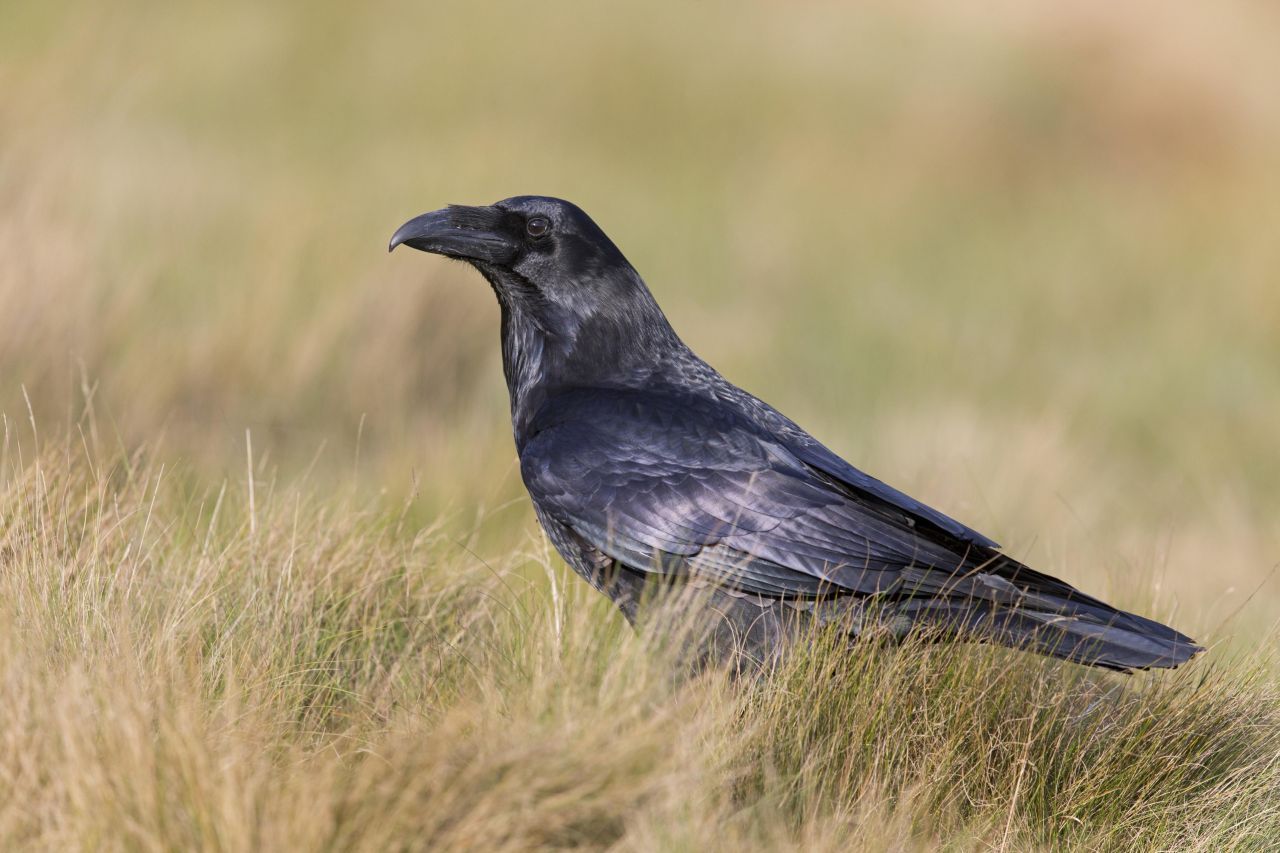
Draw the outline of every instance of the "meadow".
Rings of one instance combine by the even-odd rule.
[[[10,848],[157,850],[611,849],[630,850],[1274,849],[1280,834],[1280,286],[1280,55],[1272,49],[1280,16],[1262,1],[1173,10],[1153,3],[1009,4],[535,4],[16,2],[0,24],[0,640],[0,845]],[[1209,647],[1182,670],[1122,677],[973,646],[844,646],[824,636],[765,678],[687,672],[659,631],[635,634],[547,550],[518,481],[499,362],[496,304],[480,277],[458,263],[384,248],[402,220],[447,203],[485,203],[524,192],[564,196],[586,208],[638,267],[684,340],[730,378],[791,415],[849,460],[1000,540],[1012,555],[1115,603],[1171,623]]]

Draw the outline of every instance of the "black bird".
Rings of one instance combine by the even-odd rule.
[[[727,629],[754,655],[772,656],[796,623],[839,619],[855,637],[873,613],[899,635],[915,625],[956,639],[992,642],[1117,671],[1181,665],[1201,650],[1191,639],[1163,624],[1112,607],[999,552],[996,542],[851,466],[775,409],[727,381],[680,340],[636,270],[600,228],[577,206],[554,198],[522,195],[487,206],[453,206],[413,218],[389,242],[468,262],[488,280],[501,306],[501,347],[522,476],[543,529],[570,567],[611,598],[633,622],[647,579],[705,588]]]

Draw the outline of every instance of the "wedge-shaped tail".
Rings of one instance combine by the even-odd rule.
[[[1085,604],[1074,597],[1065,599],[1053,591],[1038,591],[1028,596],[1029,601],[1020,604],[961,598],[912,598],[895,604],[893,611],[918,626],[935,627],[953,639],[987,642],[1022,649],[1069,661],[1124,672],[1154,668],[1175,668],[1204,650],[1190,638],[1161,623],[1093,601]]]

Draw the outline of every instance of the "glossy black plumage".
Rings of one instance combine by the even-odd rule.
[[[866,602],[901,625],[924,624],[958,638],[991,641],[1117,670],[1177,666],[1200,650],[1189,638],[1163,625],[1112,607],[1000,554],[992,540],[850,466],[774,409],[725,380],[679,340],[637,273],[600,229],[574,205],[553,198],[519,197],[488,207],[451,207],[407,222],[391,241],[469,261],[489,280],[502,308],[502,347],[521,471],[541,523],[565,560],[633,617],[647,576],[704,584],[735,635],[761,656],[774,655],[793,624],[808,618],[839,619],[856,635]]]

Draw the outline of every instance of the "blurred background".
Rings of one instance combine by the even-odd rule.
[[[151,447],[203,490],[244,475],[247,431],[264,475],[360,489],[376,500],[409,501],[415,519],[483,529],[481,553],[498,553],[534,530],[515,466],[499,360],[496,304],[478,274],[435,257],[384,251],[390,233],[407,218],[447,203],[484,203],[526,192],[562,196],[586,208],[637,266],[685,340],[727,376],[782,409],[854,463],[998,538],[1015,554],[1121,603],[1151,599],[1182,628],[1270,626],[1280,607],[1280,233],[1280,9],[1261,0],[1172,7],[1152,2],[986,3],[490,3],[18,2],[0,12],[0,397],[9,453],[72,430],[93,410],[100,440]]]

